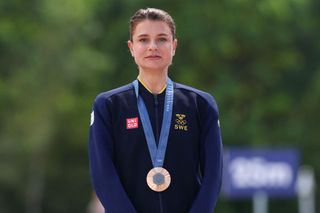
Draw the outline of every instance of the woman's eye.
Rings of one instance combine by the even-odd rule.
[[[143,38],[139,39],[139,42],[143,42],[143,43],[147,42],[147,39],[146,38]]]
[[[167,38],[160,38],[159,41],[162,42],[166,42],[167,40]]]

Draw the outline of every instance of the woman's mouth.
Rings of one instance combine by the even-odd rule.
[[[149,59],[156,60],[161,58],[161,56],[157,55],[151,55],[144,58]]]

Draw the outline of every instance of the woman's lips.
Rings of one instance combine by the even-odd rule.
[[[162,57],[158,55],[153,55],[145,57],[148,59],[155,59],[153,60],[159,59]]]

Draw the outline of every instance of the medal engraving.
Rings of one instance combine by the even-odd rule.
[[[156,185],[160,185],[164,183],[164,175],[160,174],[162,173],[158,173],[153,176],[153,181]]]
[[[167,189],[169,186],[171,182],[171,177],[168,171],[165,169],[161,167],[156,167],[152,169],[151,169],[147,175],[147,178],[146,178],[148,186],[154,191],[159,192],[161,192]]]

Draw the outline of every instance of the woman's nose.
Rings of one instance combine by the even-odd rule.
[[[157,44],[156,41],[150,41],[149,46],[149,50],[157,50],[158,46],[157,48]]]

